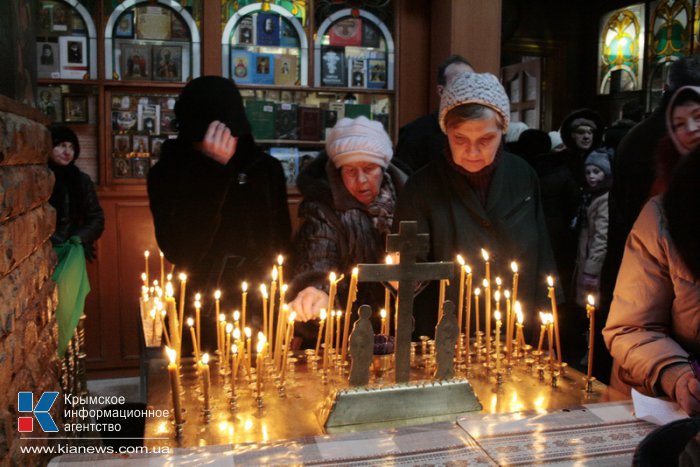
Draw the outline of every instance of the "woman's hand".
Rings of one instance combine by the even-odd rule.
[[[215,120],[209,124],[209,126],[201,143],[201,152],[206,156],[214,160],[223,165],[227,164],[235,153],[237,145],[238,137],[232,136],[230,130],[224,123]]]
[[[681,407],[688,415],[693,416],[700,415],[700,382],[695,377],[691,370],[681,375],[676,382],[675,391],[674,391],[676,400]]]
[[[314,287],[307,287],[299,293],[289,305],[290,309],[296,312],[296,321],[300,321],[305,322],[309,320],[318,318],[321,308],[327,308],[329,296],[324,292]]]

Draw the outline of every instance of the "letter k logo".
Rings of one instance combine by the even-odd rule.
[[[32,412],[43,432],[58,432],[57,426],[51,417],[48,412],[51,408],[57,398],[59,393],[54,391],[50,392],[44,392],[41,396],[35,407],[33,403],[33,392],[23,391],[18,393],[18,412]],[[33,421],[32,417],[19,417],[18,422],[18,432],[29,432],[33,431]]]

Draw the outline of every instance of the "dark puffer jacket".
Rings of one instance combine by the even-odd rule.
[[[359,263],[371,263],[382,262],[385,255],[385,235],[374,227],[372,216],[367,207],[355,199],[346,189],[339,172],[323,152],[298,177],[297,184],[304,198],[299,208],[300,228],[294,240],[295,278],[290,287],[290,297],[307,287],[312,286],[326,291],[328,283],[328,274],[332,271],[346,276],[346,280],[338,284],[338,299],[341,304],[345,303],[351,269]],[[379,305],[383,299],[382,286],[378,289],[362,285],[358,290],[356,305],[362,304]],[[406,182],[406,175],[393,164],[386,170],[382,188],[392,184],[397,197]]]

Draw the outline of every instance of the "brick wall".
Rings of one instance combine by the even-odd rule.
[[[20,446],[28,441],[20,441],[17,429],[17,391],[33,391],[35,404],[43,391],[61,391],[59,381],[59,361],[56,354],[57,329],[54,314],[57,299],[55,283],[50,279],[56,262],[49,238],[55,226],[55,212],[48,204],[54,180],[46,164],[51,145],[50,135],[45,126],[46,120],[39,112],[0,95],[0,465],[41,465],[46,459],[20,453]],[[51,412],[55,420],[60,408],[60,396]],[[41,441],[32,440],[32,445],[41,445]]]

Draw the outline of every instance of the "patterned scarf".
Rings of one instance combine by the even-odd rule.
[[[383,235],[390,233],[393,220],[396,198],[396,194],[393,182],[389,174],[385,171],[383,177],[383,181],[379,193],[372,203],[367,206],[367,210],[371,216],[374,228]]]

